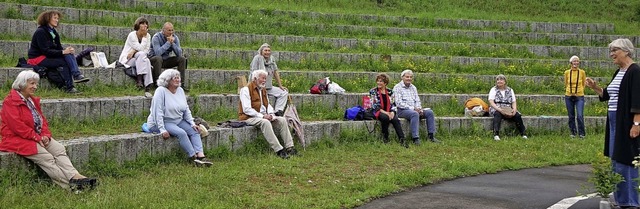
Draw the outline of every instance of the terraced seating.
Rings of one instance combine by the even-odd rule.
[[[64,140],[60,142],[66,147],[69,157],[77,168],[82,168],[93,156],[102,161],[111,161],[121,163],[132,161],[144,156],[161,156],[173,152],[179,152],[178,140],[164,139],[158,134],[133,133],[129,134],[103,136],[85,137],[78,139]],[[249,126],[235,129],[214,127],[209,130],[210,135],[202,138],[203,145],[209,149],[217,147],[224,147],[234,150],[240,148],[246,143],[261,137],[261,132],[255,127]],[[306,143],[311,143],[315,141],[334,137],[338,133],[346,129],[361,130],[378,126],[374,121],[326,121],[322,122],[303,122]],[[490,130],[491,124],[491,118],[480,118],[438,117],[438,131],[443,132],[449,132],[472,129],[479,127],[485,130]],[[564,127],[566,123],[566,117],[523,117],[526,126],[532,129],[558,131],[558,127]],[[13,153],[0,152],[0,169],[32,169],[33,164]],[[606,119],[602,117],[585,117],[585,126],[590,130],[604,130]],[[402,120],[404,132],[408,133],[409,124]],[[371,133],[379,138],[379,130]],[[421,125],[421,129],[426,128]],[[522,140],[518,136],[517,140]],[[509,122],[504,125],[508,126]]]
[[[487,88],[494,84],[494,75],[453,74],[415,67],[413,63],[435,63],[439,65],[456,65],[469,67],[530,66],[535,65],[554,70],[542,72],[506,71],[520,76],[509,76],[509,82],[519,82],[534,85],[542,83],[562,83],[560,75],[568,66],[567,59],[575,54],[583,58],[582,67],[597,75],[600,83],[609,82],[613,64],[606,58],[609,52],[605,45],[615,38],[628,37],[638,46],[640,37],[612,34],[613,23],[558,23],[509,21],[434,19],[392,16],[330,14],[314,12],[263,10],[201,4],[124,0],[116,1],[93,0],[86,2],[86,8],[71,8],[55,3],[56,7],[0,2],[2,15],[0,33],[6,34],[7,40],[0,40],[0,45],[4,50],[0,54],[14,59],[25,55],[29,45],[28,40],[35,27],[33,19],[42,10],[57,9],[64,13],[63,24],[57,29],[64,38],[63,44],[71,44],[78,48],[95,47],[97,51],[105,52],[110,61],[119,56],[125,36],[131,31],[131,24],[135,18],[144,15],[155,25],[170,20],[183,27],[176,27],[186,53],[201,68],[217,68],[206,65],[222,61],[243,64],[218,67],[226,70],[210,69],[189,69],[186,83],[193,85],[205,83],[235,89],[234,78],[238,75],[247,75],[246,69],[258,45],[264,42],[278,43],[273,55],[279,61],[283,78],[307,78],[312,82],[326,75],[337,81],[356,80],[367,86],[372,86],[376,74],[374,70],[362,67],[350,67],[346,69],[327,67],[321,69],[287,68],[288,64],[329,60],[335,63],[343,63],[342,67],[363,62],[387,64],[398,63],[404,68],[437,73],[418,73],[415,78],[456,79],[485,82]],[[161,155],[178,150],[176,140],[163,140],[157,135],[133,133],[114,136],[93,136],[63,141],[75,165],[80,167],[88,161],[92,155],[98,155],[100,159],[122,163],[146,155]],[[41,102],[47,119],[73,118],[81,121],[118,115],[131,118],[146,114],[150,103],[149,97],[118,97],[45,99]],[[194,25],[219,21],[205,16],[205,12],[245,12],[249,10],[261,15],[316,20],[303,23],[285,21],[277,24],[268,21],[263,27],[287,28],[293,26],[316,32],[313,36],[302,32],[267,35],[253,31],[227,31],[216,28],[197,29]],[[420,94],[424,104],[459,106],[460,112],[450,113],[436,112],[439,132],[452,132],[471,129],[490,130],[491,118],[446,117],[461,114],[462,103],[469,97],[486,98],[486,94],[441,94],[451,90],[418,89],[439,94]],[[253,126],[237,129],[211,128],[209,137],[202,139],[206,148],[223,146],[234,150],[259,137],[259,132]],[[341,111],[358,103],[364,92],[341,95],[317,95],[293,94],[294,104],[301,110],[321,105]],[[303,125],[309,142],[334,136],[342,130],[372,127],[375,122],[327,121],[305,121]],[[204,113],[224,108],[237,109],[238,99],[237,94],[203,94],[189,97],[190,105]],[[548,116],[524,116],[525,125],[530,129],[566,133],[567,118],[559,113]],[[133,85],[122,72],[110,69],[81,69],[92,81],[86,84]],[[562,95],[537,95],[518,94],[519,103],[562,104]],[[27,168],[28,164],[14,154],[0,153],[0,168]],[[584,118],[589,130],[603,131],[606,118],[599,116]],[[11,68],[0,68],[0,84],[6,85],[23,69]],[[191,10],[204,13],[188,16],[169,16],[158,12],[163,8],[171,8],[172,12]],[[82,23],[86,19],[99,20],[114,19],[121,20],[100,25]],[[105,11],[97,8],[104,4],[117,5],[120,11]],[[596,103],[596,96],[586,96],[587,103]],[[135,12],[136,8],[146,8],[150,14]],[[390,73],[391,78],[395,81],[399,80],[399,73]],[[326,24],[320,20],[330,20],[336,23]],[[48,4],[35,0],[33,4]],[[304,49],[307,45],[320,46]],[[407,124],[403,121],[404,129],[408,130]]]

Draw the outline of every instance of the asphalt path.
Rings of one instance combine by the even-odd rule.
[[[564,166],[527,169],[461,178],[416,188],[374,200],[358,208],[363,209],[416,208],[459,209],[598,209],[600,198],[596,197],[590,198],[578,195],[583,185],[591,188],[591,184],[586,181],[592,169],[590,165],[572,165]]]

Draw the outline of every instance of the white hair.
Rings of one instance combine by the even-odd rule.
[[[404,77],[405,74],[408,74],[413,75],[413,74],[412,70],[407,69],[403,71],[402,70],[401,77]]]
[[[506,81],[506,76],[502,74],[500,74],[496,76],[496,80],[502,80]]]
[[[157,85],[160,86],[167,88],[169,84],[172,79],[177,76],[178,77],[180,77],[180,72],[176,70],[172,69],[167,69],[160,74],[158,79],[157,81]]]
[[[39,75],[35,72],[31,70],[25,70],[21,72],[20,72],[14,81],[11,88],[19,91],[25,88],[26,87],[29,80],[34,80],[37,82],[39,82]]]
[[[251,76],[251,81],[253,81],[257,79],[258,77],[258,76],[262,75],[266,75],[265,76],[269,74],[264,70],[256,70],[254,71],[253,72]]]
[[[608,45],[609,49],[618,48],[628,53],[628,56],[631,57],[633,56],[635,48],[630,40],[625,38],[621,38],[613,41]]]
[[[580,60],[581,59],[577,56],[575,55],[571,57],[569,61],[572,62],[576,60]]]

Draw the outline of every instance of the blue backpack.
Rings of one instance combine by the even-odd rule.
[[[344,119],[349,120],[362,120],[362,115],[364,112],[365,111],[364,108],[359,105],[349,108],[345,111],[344,118]]]

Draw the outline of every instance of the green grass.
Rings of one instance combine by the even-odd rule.
[[[363,204],[373,199],[418,186],[433,184],[450,179],[526,168],[588,163],[595,159],[595,153],[601,151],[603,134],[589,134],[585,140],[569,140],[567,136],[545,133],[532,133],[530,140],[524,141],[515,136],[505,136],[501,142],[492,141],[488,132],[476,132],[472,130],[459,134],[439,134],[442,144],[425,144],[419,147],[403,148],[396,143],[384,144],[378,139],[360,131],[339,133],[339,139],[325,139],[314,143],[298,156],[288,160],[282,160],[273,155],[263,138],[259,138],[237,151],[230,151],[222,146],[205,151],[215,164],[210,168],[199,168],[188,165],[180,151],[165,157],[146,158],[117,167],[113,162],[96,159],[93,155],[89,164],[79,170],[86,175],[99,177],[101,184],[96,190],[76,195],[63,191],[44,177],[36,178],[35,173],[14,173],[7,170],[0,170],[0,175],[5,181],[0,182],[0,201],[7,205],[24,208],[42,207],[59,208],[75,207],[86,208],[248,208],[348,208]]]

